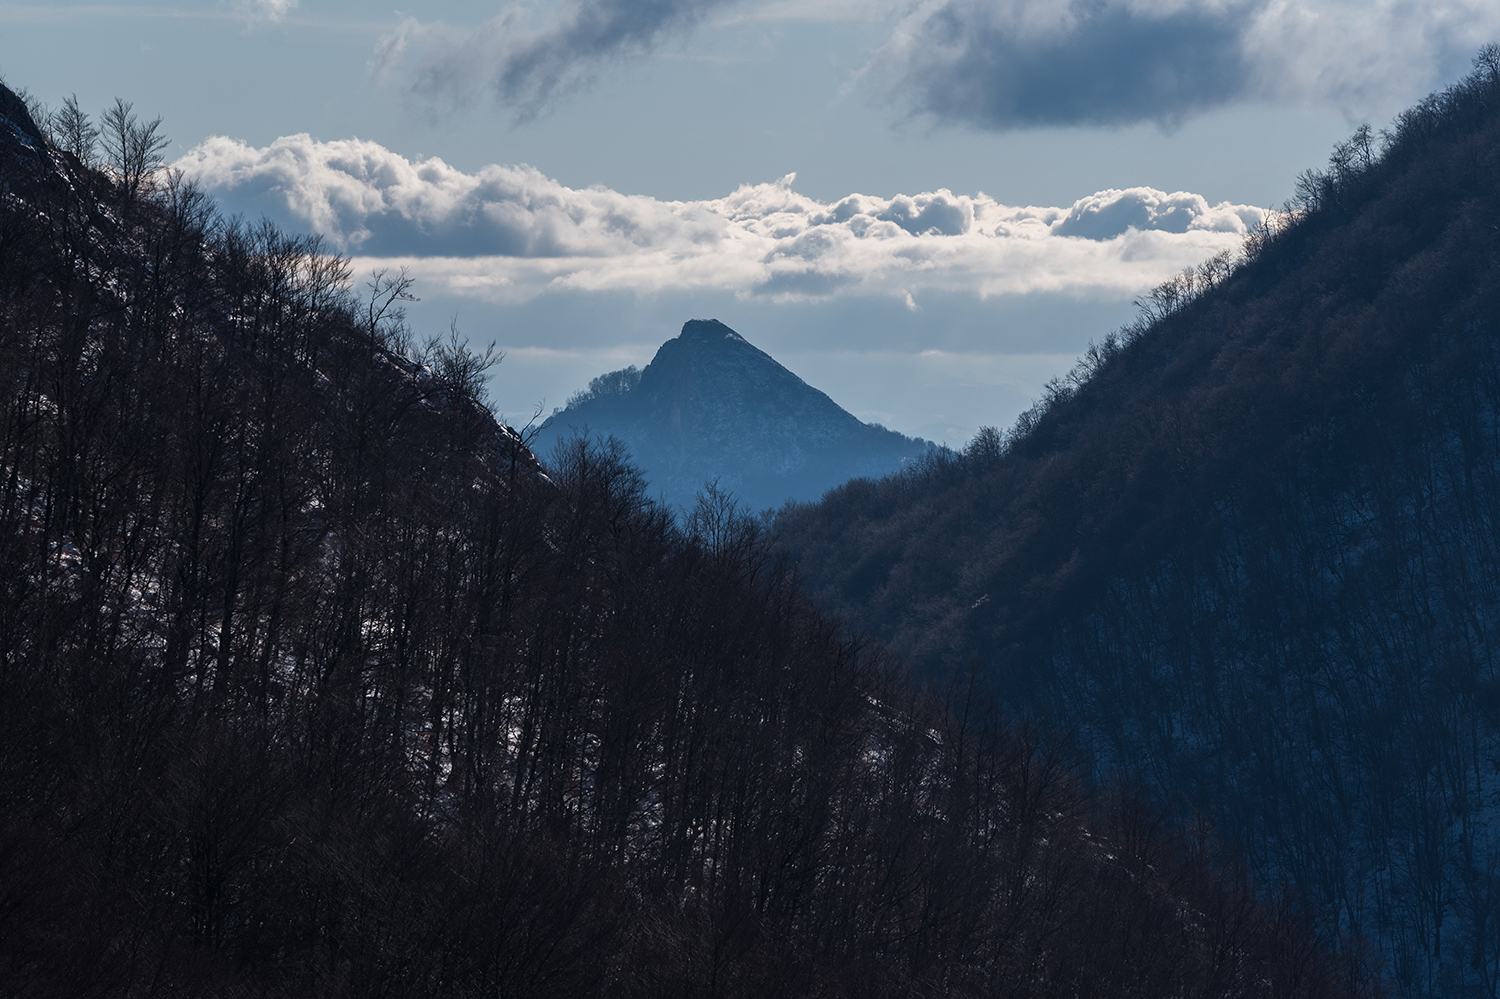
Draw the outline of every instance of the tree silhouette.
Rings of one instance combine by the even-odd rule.
[[[133,104],[116,97],[114,105],[105,111],[101,118],[101,132],[107,163],[119,181],[127,204],[133,203],[141,192],[142,187],[164,164],[163,154],[170,143],[159,131],[162,121],[160,117],[144,122],[134,113]],[[89,148],[81,142],[79,148]],[[86,127],[79,138],[86,134]]]

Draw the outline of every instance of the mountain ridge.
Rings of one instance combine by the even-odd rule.
[[[777,518],[779,535],[820,604],[911,657],[916,668],[938,678],[976,673],[1017,712],[1068,726],[1101,762],[1127,766],[1185,814],[1205,815],[1266,878],[1286,877],[1321,909],[1327,935],[1367,940],[1403,996],[1491,996],[1500,982],[1493,916],[1500,902],[1500,542],[1500,48],[1486,46],[1466,79],[1403,113],[1383,140],[1364,127],[1334,149],[1327,169],[1306,172],[1286,213],[1248,239],[1242,263],[1180,275],[1145,298],[1142,321],[1102,341],[1007,434],[987,430],[961,455],[939,456],[885,482],[856,482]]]

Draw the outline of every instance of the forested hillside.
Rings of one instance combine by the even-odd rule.
[[[1168,825],[1135,794],[1083,795],[1073,759],[1054,739],[995,723],[972,690],[921,697],[882,656],[811,606],[754,521],[711,493],[682,528],[613,445],[568,441],[543,464],[483,405],[483,361],[457,342],[421,343],[401,322],[402,277],[350,284],[347,265],[308,239],[222,217],[190,186],[157,168],[158,131],[119,104],[105,124],[105,169],[94,169],[94,126],[70,104],[42,130],[13,92],[0,90],[0,994],[20,996],[743,996],[1080,995],[1329,996],[1369,992],[1361,967],[1332,960],[1300,916],[1297,896],[1254,883],[1194,827]]]
[[[1328,932],[1368,940],[1403,995],[1495,996],[1500,985],[1500,329],[1500,50],[1489,46],[1468,78],[1400,115],[1386,135],[1362,129],[1336,149],[1327,170],[1305,173],[1289,211],[1248,239],[1243,261],[1215,260],[1156,289],[1137,325],[1103,339],[1009,434],[982,433],[961,456],[934,455],[922,468],[878,482],[858,482],[782,516],[777,529],[815,597],[938,678],[975,671],[1012,706],[1073,731],[1101,760],[1128,767],[1186,814],[1199,814],[1244,851],[1261,877],[1285,877],[1320,905]]]

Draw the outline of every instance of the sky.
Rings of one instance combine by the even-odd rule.
[[[1465,73],[1479,46],[1500,37],[1500,3],[1484,0],[569,0],[525,4],[440,0],[405,9],[341,0],[163,0],[153,3],[0,2],[0,77],[55,108],[69,94],[95,115],[119,96],[164,123],[172,160],[233,212],[316,233],[354,262],[357,283],[404,266],[417,281],[409,318],[417,335],[460,333],[505,352],[490,384],[495,407],[515,423],[552,410],[601,372],[645,362],[689,318],[719,318],[862,419],[957,446],[982,425],[1007,426],[1089,343],[1134,318],[1133,300],[1178,270],[1230,250],[1361,122],[1380,128],[1405,106]]]

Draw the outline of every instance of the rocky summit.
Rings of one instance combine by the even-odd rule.
[[[789,499],[811,500],[853,477],[883,477],[932,445],[861,421],[718,320],[689,320],[679,336],[664,343],[645,370],[630,368],[600,376],[551,419],[536,441],[542,455],[555,442],[575,434],[616,438],[625,444],[647,477],[652,492],[679,506],[690,506],[705,483],[714,482],[754,510],[777,506]]]

